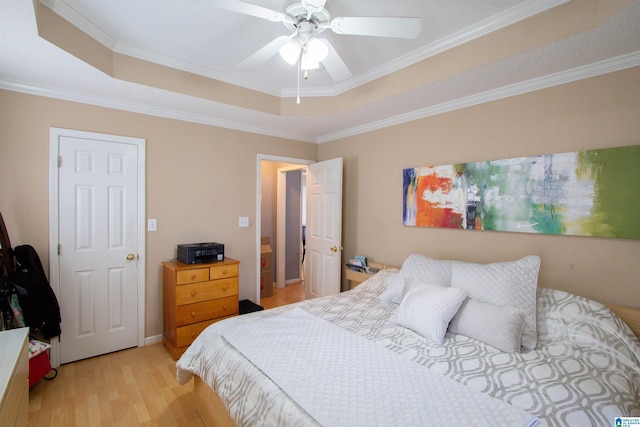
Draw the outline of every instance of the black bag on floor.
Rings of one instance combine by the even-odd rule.
[[[16,266],[13,280],[16,286],[24,289],[29,297],[29,307],[22,307],[25,312],[25,319],[33,334],[40,332],[47,339],[60,335],[61,331],[60,326],[61,320],[59,304],[46,276],[38,254],[31,245],[22,245],[14,248],[14,255],[16,259]]]

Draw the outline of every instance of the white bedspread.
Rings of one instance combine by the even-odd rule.
[[[537,424],[537,418],[499,400],[473,390],[381,346],[312,315],[299,308],[294,309],[256,324],[235,326],[223,332],[223,337],[269,377],[323,426],[369,426],[482,425],[531,426]]]
[[[239,427],[316,426],[321,424],[240,352],[223,338],[225,331],[244,324],[249,330],[296,307],[319,318],[457,382],[466,387],[505,403],[540,419],[540,424],[552,427],[613,425],[616,417],[640,417],[640,343],[627,326],[602,304],[556,290],[538,288],[537,309],[538,343],[536,350],[520,353],[504,353],[471,338],[448,333],[442,344],[432,343],[412,331],[388,321],[398,306],[380,301],[378,297],[396,272],[385,269],[354,289],[332,297],[311,299],[294,305],[242,315],[212,324],[198,337],[177,363],[177,378],[180,383],[187,383],[195,373],[216,392]],[[462,411],[465,405],[457,404],[448,409]]]

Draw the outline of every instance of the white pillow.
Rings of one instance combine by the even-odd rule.
[[[496,305],[500,307],[508,307],[519,310],[523,313],[525,323],[522,335],[522,347],[527,350],[535,349],[537,342],[536,315],[536,292],[540,258],[536,256],[527,256],[517,261],[488,264],[484,265],[457,261],[453,263],[451,286],[465,291],[469,296],[481,302]]]
[[[396,304],[400,304],[404,293],[405,283],[405,278],[400,273],[396,273],[388,280],[386,289],[380,294],[378,298],[383,301],[392,303]]]
[[[519,353],[521,348],[521,339],[524,326],[524,316],[522,310],[485,303],[479,301],[473,298],[467,298],[451,321],[448,329],[450,333],[462,335],[472,338],[487,344],[501,351],[511,353]]]
[[[452,273],[452,261],[446,260],[440,260],[434,259],[418,254],[411,254],[404,262],[400,271],[403,276],[408,279],[419,279],[423,282],[443,286],[450,286]]]
[[[391,318],[391,322],[410,329],[432,341],[441,344],[447,331],[448,324],[464,301],[467,295],[464,291],[455,288],[423,283],[418,280],[414,280],[403,299],[400,305]]]
[[[386,288],[379,297],[380,300],[396,304],[400,304],[403,297],[414,279],[419,279],[424,283],[430,283],[437,284],[441,286],[449,286],[451,278],[451,269],[452,261],[444,260],[438,260],[417,254],[413,254],[406,259],[400,271],[389,280]]]

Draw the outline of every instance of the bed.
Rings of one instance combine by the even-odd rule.
[[[615,425],[617,417],[640,417],[640,344],[634,332],[606,305],[566,292],[536,286],[540,258],[530,256],[510,263],[478,264],[435,260],[415,254],[407,258],[401,269],[383,270],[350,291],[274,309],[247,314],[213,324],[200,335],[177,362],[177,380],[184,385],[195,377],[194,392],[199,412],[208,425],[230,426],[383,425],[486,424],[570,426]],[[637,324],[637,311],[629,309],[622,311],[630,323]]]

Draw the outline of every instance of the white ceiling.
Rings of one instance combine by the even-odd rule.
[[[106,75],[38,36],[32,0],[1,0],[0,5],[0,88],[24,92],[310,142],[323,142],[427,116],[640,64],[640,0],[635,0],[623,11],[596,28],[460,74],[338,114],[285,117],[115,79]],[[65,0],[45,0],[46,4],[58,14],[113,51],[280,97],[296,97],[296,68],[287,64],[277,55],[258,68],[246,72],[235,66],[277,36],[290,34],[285,25],[216,8],[206,0],[119,0],[115,1]],[[412,0],[395,1],[350,0],[328,0],[325,7],[333,16],[409,16],[422,18],[422,33],[414,40],[333,34],[329,29],[320,35],[331,42],[353,74],[350,79],[335,83],[325,70],[311,71],[308,80],[300,80],[301,99],[312,96],[336,96],[448,49],[561,4],[564,0]],[[280,11],[295,1],[269,0],[250,0],[254,4]]]

